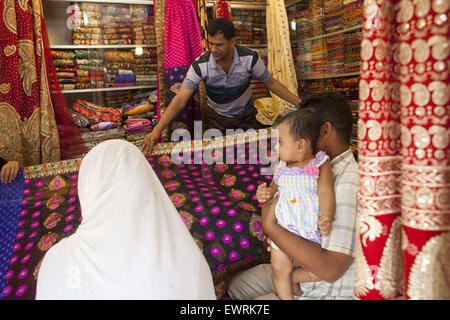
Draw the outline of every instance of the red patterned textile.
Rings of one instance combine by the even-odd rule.
[[[229,2],[225,1],[215,1],[214,3],[213,10],[214,18],[223,18],[231,21],[231,8]]]
[[[3,18],[0,26],[0,156],[8,160],[17,160],[24,165],[29,165],[53,161],[82,153],[69,153],[74,150],[76,138],[82,141],[74,123],[57,81],[49,47],[48,38],[42,12],[41,2],[37,0],[27,0],[21,1],[7,0],[0,3],[0,13]]]
[[[448,1],[432,0],[415,1],[411,0],[391,1],[366,1],[364,5],[364,21],[361,51],[360,107],[358,124],[360,185],[358,211],[358,234],[356,264],[355,297],[359,299],[450,299],[450,229],[449,132],[449,67],[448,62],[450,51],[448,18],[450,6]]]

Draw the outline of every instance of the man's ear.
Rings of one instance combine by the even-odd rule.
[[[321,127],[320,131],[320,135],[324,138],[328,138],[331,135],[333,128],[330,122],[325,122]]]

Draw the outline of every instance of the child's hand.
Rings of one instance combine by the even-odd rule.
[[[323,236],[328,236],[331,230],[332,221],[331,217],[322,215],[322,217],[321,215],[317,221],[317,224],[322,235]]]
[[[272,199],[274,195],[276,192],[273,188],[269,187],[267,187],[266,183],[262,183],[264,184],[260,184],[257,189],[256,196],[259,203],[265,203],[271,199]]]

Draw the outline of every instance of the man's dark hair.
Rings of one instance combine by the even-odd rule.
[[[333,127],[337,132],[341,140],[347,144],[349,144],[352,131],[352,126],[353,122],[351,109],[345,98],[340,93],[331,91],[323,92],[307,96],[302,101],[299,108],[308,108],[314,110],[319,120],[320,126],[329,121]]]
[[[216,18],[209,22],[207,31],[208,35],[215,36],[219,33],[222,33],[225,39],[229,41],[235,36],[235,30],[234,26],[232,22],[226,19],[220,18]]]
[[[309,140],[314,151],[315,150],[320,131],[320,122],[314,110],[307,108],[303,108],[287,114],[276,120],[273,126],[275,127],[286,121],[289,127],[289,131],[295,140],[304,139]]]

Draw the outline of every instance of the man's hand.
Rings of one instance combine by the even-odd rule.
[[[259,185],[257,189],[256,196],[259,203],[265,203],[271,199],[272,199],[276,192],[276,190],[275,189],[271,187],[267,187],[267,183],[263,183]]]
[[[7,184],[13,181],[17,175],[18,172],[20,167],[18,161],[8,161],[2,168],[0,172],[0,180],[2,183]]]
[[[160,136],[160,132],[157,130],[153,129],[153,131],[146,135],[143,141],[142,147],[142,151],[144,154],[145,155],[150,155],[152,151],[153,147],[158,141]]]
[[[261,213],[262,225],[264,231],[265,231],[266,235],[270,237],[270,231],[272,226],[277,225],[277,223],[275,213],[275,207],[277,202],[279,198],[279,194],[278,194],[271,200],[270,200],[264,204],[263,204]]]

